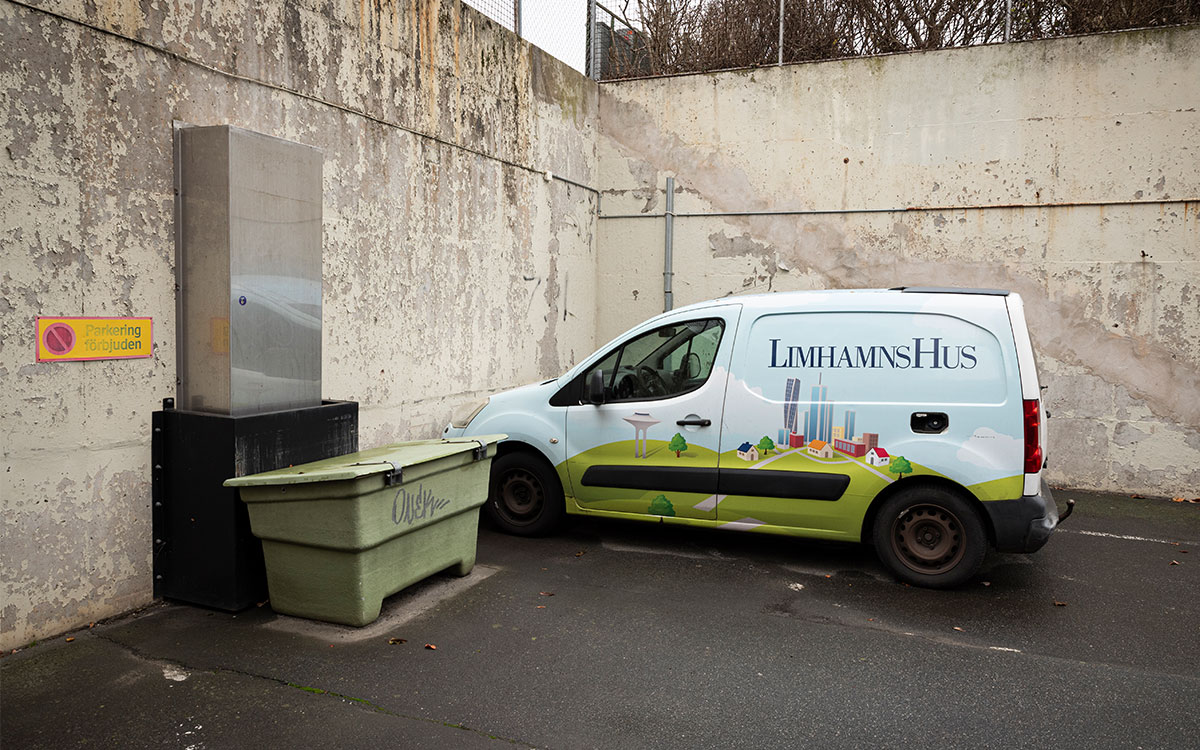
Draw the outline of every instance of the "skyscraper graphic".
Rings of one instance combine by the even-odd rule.
[[[831,444],[833,439],[832,436],[834,403],[830,401],[825,401],[822,417],[822,421],[824,426],[824,434],[822,439]]]
[[[822,385],[819,380],[818,384],[812,387],[810,408],[806,420],[806,437],[809,441],[814,440],[821,440],[829,443],[832,439],[833,403],[828,400],[827,387]]]
[[[788,378],[786,382],[784,403],[783,407],[784,413],[784,429],[791,433],[797,432],[798,422],[798,404],[800,397],[801,381],[797,378]]]
[[[855,435],[855,421],[856,411],[847,409],[845,412],[844,435],[846,440],[851,440]]]

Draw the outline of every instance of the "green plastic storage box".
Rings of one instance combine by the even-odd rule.
[[[262,541],[271,606],[278,613],[362,627],[378,618],[384,598],[445,568],[462,577],[471,571],[475,561],[479,509],[487,497],[491,459],[503,434],[477,437],[400,443],[325,460],[227,480],[224,486],[237,488],[248,508],[252,533]]]

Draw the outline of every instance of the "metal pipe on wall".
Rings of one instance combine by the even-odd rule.
[[[784,12],[785,0],[779,0],[779,19],[778,42],[778,64],[783,65],[783,48],[784,26]]]
[[[928,206],[913,206],[898,208],[820,209],[695,212],[671,213],[672,218],[706,218],[772,216],[838,215],[892,213],[942,212],[978,210],[1044,209],[1053,208],[1098,207],[1137,205],[1170,205],[1200,203],[1200,198],[1168,198],[1157,200],[1130,200],[1084,201],[1029,203],[962,205]],[[661,218],[667,214],[648,213],[599,215],[597,219],[640,219]]]
[[[670,311],[673,307],[673,292],[672,288],[673,268],[673,230],[675,179],[667,176],[666,183],[666,207],[664,215],[665,223],[664,274],[664,312]]]

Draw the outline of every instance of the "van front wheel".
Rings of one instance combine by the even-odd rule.
[[[872,535],[876,553],[884,564],[901,580],[914,585],[932,588],[949,588],[963,584],[976,573],[986,555],[987,537],[978,513],[962,498],[950,490],[939,487],[917,486],[900,492],[888,499],[880,509],[875,519]]]
[[[488,499],[484,506],[485,515],[503,532],[523,536],[541,536],[549,533],[559,524],[565,512],[563,490],[554,469],[543,459],[525,452],[511,452],[495,458],[492,463]]]

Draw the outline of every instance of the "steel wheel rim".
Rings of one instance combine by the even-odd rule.
[[[515,524],[528,524],[537,518],[544,501],[544,494],[540,481],[530,472],[520,469],[514,469],[505,473],[500,480],[496,505],[498,512],[508,521]]]
[[[952,569],[962,560],[966,549],[963,527],[956,515],[942,506],[928,504],[910,506],[899,514],[893,522],[890,536],[893,552],[905,566],[919,573],[933,575],[944,573]]]

